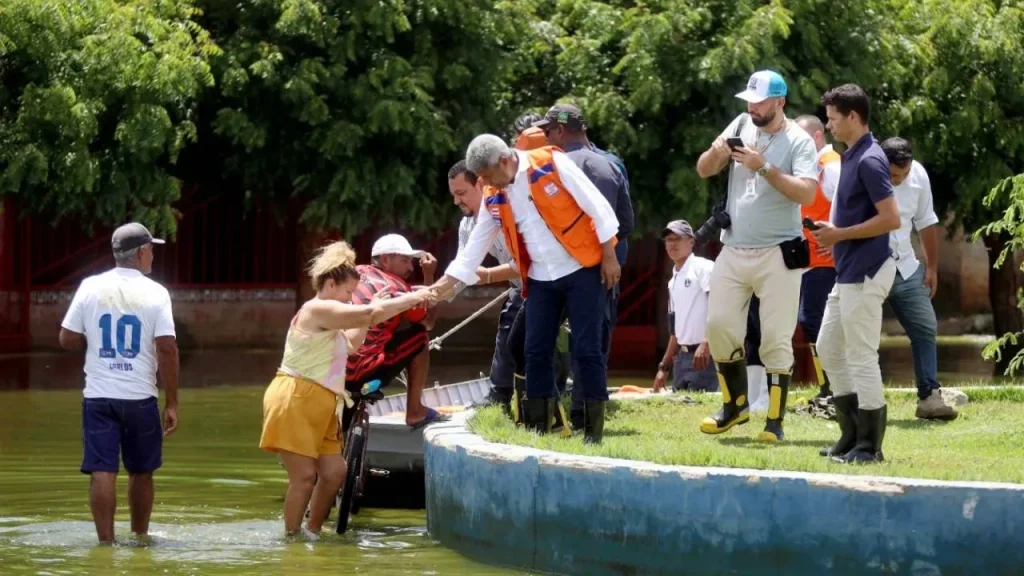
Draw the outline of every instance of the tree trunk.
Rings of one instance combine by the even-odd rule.
[[[1018,291],[1020,287],[1018,269],[1015,258],[1011,254],[999,269],[994,266],[1007,241],[1004,236],[992,234],[984,236],[984,243],[988,251],[989,263],[989,296],[993,315],[995,336],[999,337],[1008,333],[1016,333],[1024,331],[1024,321],[1018,301]],[[1001,360],[994,366],[994,374],[999,376],[1004,374],[1010,361],[1022,347],[1009,345],[1001,351]]]
[[[298,253],[297,262],[298,270],[296,292],[296,309],[315,295],[308,271],[309,264],[315,253],[325,242],[329,237],[328,233],[312,231],[305,226],[299,225],[297,228],[298,240],[296,244]]]

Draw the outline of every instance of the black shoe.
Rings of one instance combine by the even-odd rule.
[[[759,440],[766,442],[776,442],[784,440],[783,424],[787,402],[789,386],[792,378],[791,374],[767,372],[766,376],[768,381],[769,405],[768,414],[764,430],[759,435]]]
[[[522,408],[522,422],[526,429],[536,431],[542,434],[550,433],[556,409],[554,398],[542,398],[540,399],[525,399],[521,402]]]
[[[875,410],[858,409],[856,423],[857,441],[854,447],[841,458],[832,458],[835,460],[846,463],[867,463],[884,462],[882,448],[887,422],[887,405]]]
[[[842,457],[852,449],[857,443],[857,429],[858,395],[854,394],[833,397],[836,413],[836,419],[839,425],[841,435],[838,441],[832,446],[823,448],[819,451],[819,455],[827,457]]]
[[[584,408],[584,443],[589,444],[598,444],[602,443],[605,415],[606,401],[586,401]]]

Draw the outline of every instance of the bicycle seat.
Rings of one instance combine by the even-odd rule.
[[[385,397],[383,391],[377,390],[367,395],[361,395],[361,400],[368,404],[373,404],[378,401],[382,400]]]

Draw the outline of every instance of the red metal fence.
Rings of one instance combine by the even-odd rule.
[[[295,210],[282,210],[272,206],[248,205],[241,194],[205,195],[188,189],[180,202],[182,213],[174,240],[158,249],[152,277],[170,288],[239,289],[295,288],[300,278],[298,223]],[[19,218],[11,201],[6,199],[0,222],[0,350],[23,349],[28,343],[31,292],[42,290],[73,290],[83,278],[113,266],[108,227],[84,232],[77,221],[64,221],[54,224],[41,217]],[[629,260],[624,269],[619,309],[619,339],[627,343],[626,355],[652,355],[656,330],[661,272],[664,262],[660,245],[656,237],[631,241]],[[411,243],[433,253],[439,259],[439,274],[457,253],[457,226],[438,234],[408,234]],[[396,230],[377,228],[362,233],[351,242],[362,260],[368,259],[372,243],[381,234]],[[341,236],[336,232],[327,237]]]

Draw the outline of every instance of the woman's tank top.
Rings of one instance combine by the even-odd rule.
[[[322,385],[336,394],[343,395],[344,391],[349,344],[348,338],[342,330],[336,330],[308,333],[297,327],[297,314],[291,324],[287,333],[281,371],[292,376],[307,379]]]

